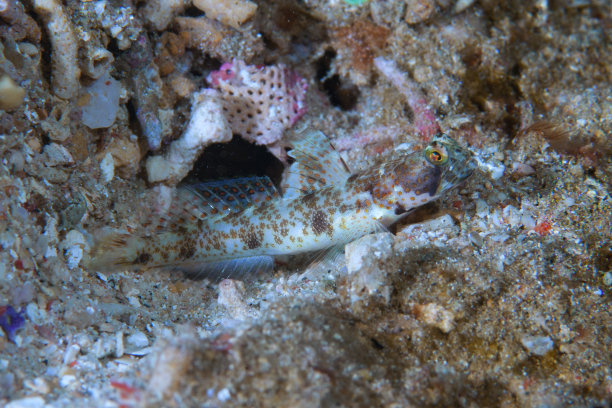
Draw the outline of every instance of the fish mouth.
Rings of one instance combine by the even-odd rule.
[[[446,149],[448,156],[448,161],[442,169],[442,173],[436,194],[439,195],[455,187],[465,181],[473,174],[477,167],[477,163],[473,152],[468,149],[461,146],[454,140],[445,134],[439,134],[434,137],[433,141],[443,145]]]

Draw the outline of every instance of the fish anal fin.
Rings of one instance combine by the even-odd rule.
[[[270,256],[255,256],[203,263],[193,263],[177,264],[171,268],[182,271],[190,277],[196,279],[209,279],[212,283],[217,283],[224,279],[235,279],[240,280],[251,279],[262,273],[267,273],[273,270],[274,264],[274,259]]]

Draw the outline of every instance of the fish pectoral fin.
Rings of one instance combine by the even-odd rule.
[[[281,185],[285,198],[291,198],[310,193],[325,187],[344,183],[351,174],[347,165],[325,135],[319,131],[308,131],[301,134],[298,139],[291,142],[293,148],[287,154],[296,160],[285,172]]]
[[[179,270],[185,273],[190,277],[196,279],[209,279],[212,283],[217,283],[224,279],[238,279],[240,280],[252,278],[261,273],[268,273],[272,271],[274,266],[274,259],[270,256],[254,256],[204,263],[187,263],[174,265],[169,269]]]
[[[94,244],[89,254],[85,254],[83,265],[84,269],[90,269],[96,271],[112,271],[121,268],[128,268],[141,266],[147,262],[141,262],[140,256],[145,246],[143,239],[136,235],[122,230],[102,229],[96,233]]]

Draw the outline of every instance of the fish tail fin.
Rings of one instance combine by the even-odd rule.
[[[126,267],[132,267],[146,264],[149,259],[142,259],[146,242],[144,238],[127,232],[109,231],[104,231],[95,240],[94,245],[85,264],[86,267],[94,270],[108,270]]]

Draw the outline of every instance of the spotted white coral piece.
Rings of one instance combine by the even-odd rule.
[[[248,65],[238,59],[221,66],[219,70],[211,73],[208,77],[208,81],[212,87],[220,91],[222,96],[224,112],[234,134],[238,134],[247,140],[263,145],[273,145],[281,139],[284,131],[294,125],[306,112],[305,103],[306,80],[302,78],[282,64],[264,67]]]

